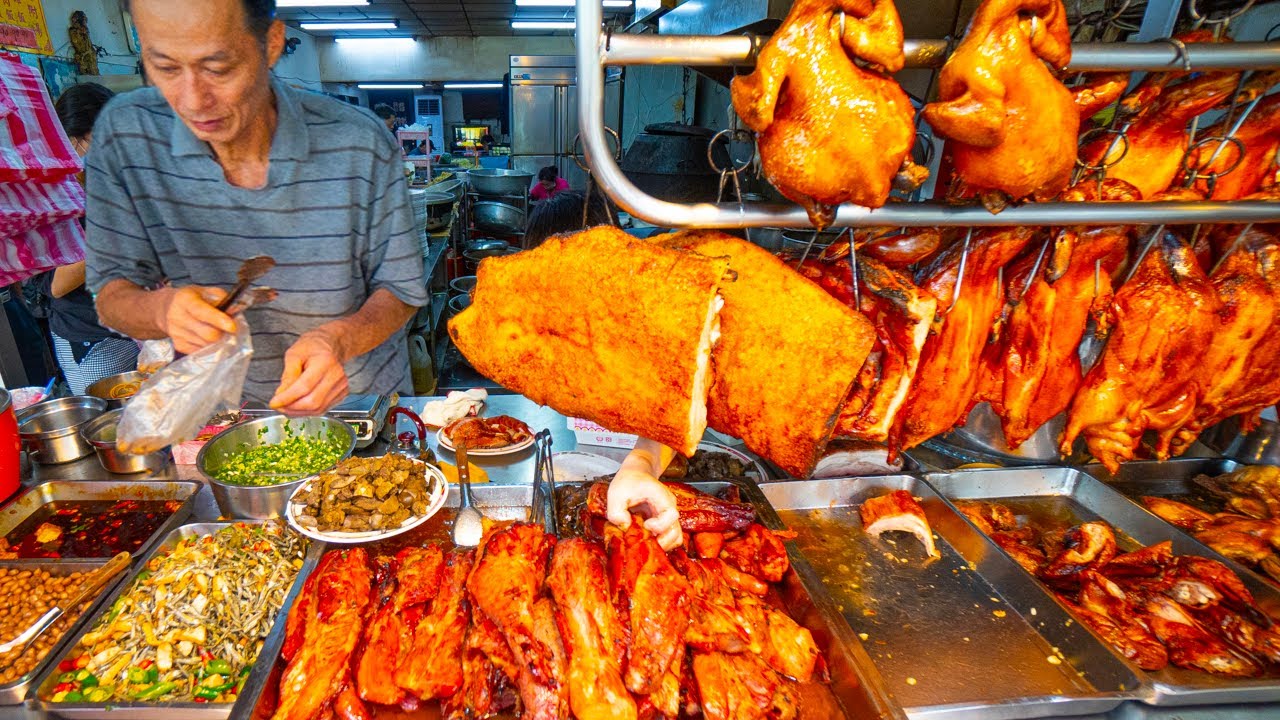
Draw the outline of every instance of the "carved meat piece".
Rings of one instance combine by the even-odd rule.
[[[675,496],[682,530],[686,533],[721,533],[746,530],[756,519],[755,510],[750,504],[725,500],[702,492],[684,483],[666,482],[664,484]],[[606,517],[608,482],[597,482],[592,485],[588,494],[587,506],[591,514],[600,517]]]
[[[462,688],[464,682],[463,661],[463,647],[466,637],[469,615],[465,584],[474,562],[474,550],[454,549],[445,562],[439,594],[432,601],[429,609],[416,624],[411,647],[394,672],[395,683],[421,700],[451,697]]]
[[[690,620],[689,583],[675,570],[654,537],[637,520],[627,530],[607,534],[610,582],[614,601],[629,627],[630,639],[624,678],[627,689],[639,695],[653,694],[668,672],[679,673],[679,666],[672,665],[684,650],[684,639]]]
[[[359,702],[351,686],[350,661],[363,630],[367,614],[373,601],[373,579],[367,554],[362,548],[328,551],[308,581],[310,597],[291,611],[307,613],[294,627],[301,627],[302,640],[286,666],[280,681],[280,701],[272,720],[308,720],[319,714],[346,690],[348,707],[357,708]]]
[[[567,681],[571,708],[575,717],[584,720],[632,719],[637,717],[636,705],[623,683],[621,669],[626,647],[626,633],[610,600],[605,557],[600,545],[581,539],[570,539],[558,543],[553,553],[547,583],[556,604],[556,617],[568,657]]]
[[[393,676],[397,667],[410,653],[415,627],[424,610],[424,605],[435,597],[439,589],[441,570],[444,564],[443,553],[438,545],[433,544],[422,548],[406,548],[397,553],[394,564],[395,574],[388,584],[391,592],[376,612],[365,633],[365,647],[356,668],[356,684],[360,698],[367,701],[387,705],[398,705],[405,699],[404,689]]]
[[[924,547],[928,555],[933,558],[941,557],[934,542],[932,532],[922,507],[910,493],[904,490],[895,490],[885,495],[868,499],[860,506],[860,514],[865,533],[873,537],[879,537],[882,533],[890,531],[902,531],[914,535]]]
[[[1155,634],[1168,649],[1171,662],[1179,667],[1200,669],[1207,672],[1236,677],[1253,677],[1261,674],[1262,668],[1257,661],[1233,649],[1228,643],[1206,631],[1177,602],[1162,596],[1155,596],[1147,600],[1144,607],[1146,620]]]
[[[1072,527],[1063,537],[1061,550],[1041,572],[1041,578],[1051,582],[1076,582],[1084,570],[1102,568],[1116,555],[1117,547],[1114,533],[1110,525],[1102,521],[1092,521]]]
[[[723,559],[733,566],[766,582],[773,583],[781,582],[790,566],[786,550],[781,540],[770,531],[757,523],[752,523],[742,535],[725,543],[722,552]]]

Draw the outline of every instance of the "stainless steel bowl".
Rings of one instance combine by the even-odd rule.
[[[451,196],[454,201],[460,200],[465,192],[465,184],[461,179],[454,178],[435,184],[427,186],[427,191],[435,193],[442,193]]]
[[[111,410],[87,423],[80,431],[81,437],[93,447],[103,468],[114,474],[133,474],[145,472],[157,473],[165,469],[170,463],[171,455],[169,448],[141,455],[122,453],[116,450],[116,430],[124,409]]]
[[[460,294],[449,299],[448,306],[450,312],[450,316],[456,315],[466,309],[471,303],[471,296],[468,294]]]
[[[494,255],[503,254],[511,247],[508,242],[501,240],[489,238],[481,238],[467,242],[464,246],[464,253],[469,253],[476,256],[482,257],[488,255]]]
[[[525,221],[525,214],[520,208],[500,202],[490,201],[481,201],[473,205],[472,214],[474,225],[479,229],[483,231],[502,233],[517,233],[524,231]]]
[[[528,193],[534,176],[530,173],[506,169],[486,169],[470,169],[468,180],[475,192],[481,195],[496,196],[521,196]]]
[[[20,437],[30,459],[34,462],[42,464],[59,464],[77,460],[95,451],[80,435],[80,430],[89,422],[105,412],[107,403],[104,399],[88,396],[75,396],[42,402],[20,411],[17,416]]]
[[[110,376],[99,380],[88,386],[86,390],[86,395],[103,399],[107,402],[107,408],[111,410],[121,408],[138,390],[140,385],[150,376],[141,372],[131,371]]]
[[[477,282],[477,277],[473,275],[469,275],[456,278],[449,283],[450,288],[452,293],[456,294],[465,295],[470,294],[476,286]]]
[[[288,499],[293,492],[309,475],[268,486],[252,486],[229,484],[219,480],[213,475],[232,457],[255,447],[279,443],[289,437],[288,433],[320,439],[334,433],[347,440],[347,447],[341,459],[349,457],[355,448],[356,436],[351,427],[343,421],[326,416],[291,418],[281,415],[274,415],[231,426],[209,440],[197,455],[196,468],[208,480],[220,510],[224,516],[239,518],[262,519],[284,516]]]

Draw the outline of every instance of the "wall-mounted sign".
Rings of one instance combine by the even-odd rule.
[[[0,47],[29,51],[44,55],[52,55],[53,51],[41,2],[37,0],[0,0]]]

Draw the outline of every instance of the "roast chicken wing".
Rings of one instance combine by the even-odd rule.
[[[599,545],[582,539],[570,539],[558,543],[553,553],[547,584],[556,602],[558,626],[564,639],[568,658],[567,679],[570,691],[570,703],[574,716],[580,720],[635,719],[638,711],[622,680],[622,664],[626,650],[625,631],[610,600],[605,557]]]
[[[1124,262],[1128,251],[1129,229],[1122,226],[1089,227],[1072,227],[1056,230],[1051,257],[1038,263],[1036,254],[1026,256],[1006,272],[1006,292],[1012,306],[1004,331],[1000,362],[1001,388],[999,407],[1006,445],[1016,449],[1043,425],[1068,407],[1083,378],[1078,349],[1091,315],[1111,302],[1112,277]],[[1080,200],[1139,200],[1133,188],[1123,181],[1106,180],[1100,197],[1082,192]],[[1081,190],[1091,190],[1096,184],[1086,181]],[[1035,277],[1028,277],[1038,267]]]
[[[1214,73],[1200,76],[1167,89],[1131,123],[1125,135],[1127,142],[1114,142],[1114,137],[1104,134],[1087,143],[1080,151],[1080,161],[1093,166],[1107,164],[1106,177],[1124,180],[1137,188],[1143,198],[1150,199],[1155,195],[1168,189],[1178,174],[1187,142],[1187,126],[1191,119],[1219,105],[1234,92],[1239,77],[1238,73]]]
[[[1000,268],[1014,258],[1031,240],[1034,230],[1025,226],[975,231],[973,235],[958,298],[953,300],[963,252],[963,241],[957,241],[941,254],[924,273],[923,289],[937,299],[939,313],[945,313],[935,324],[935,333],[926,340],[907,400],[897,414],[897,423],[891,436],[891,446],[907,450],[961,423],[969,411],[978,385],[980,362],[994,324],[1004,303],[1003,289],[999,281]]]
[[[1092,455],[1115,473],[1121,460],[1132,459],[1145,429],[1159,432],[1158,457],[1167,457],[1174,433],[1193,414],[1200,391],[1195,382],[1196,371],[1217,329],[1221,304],[1214,289],[1186,243],[1173,232],[1163,231],[1132,277],[1116,294],[1112,306],[1117,323],[1101,356],[1087,374],[1073,401],[1060,449],[1064,455],[1070,454],[1075,438],[1083,433]]]
[[[548,560],[556,540],[535,525],[517,524],[485,537],[474,569],[467,582],[467,587],[476,605],[497,627],[505,637],[518,668],[518,686],[525,717],[543,720],[563,720],[569,715],[568,690],[564,684],[564,666],[557,666],[559,650],[546,642],[535,622],[535,604],[540,598]]]
[[[1241,677],[1251,677],[1261,674],[1262,669],[1258,662],[1233,649],[1230,644],[1208,632],[1195,621],[1184,608],[1172,599],[1161,596],[1152,596],[1145,605],[1145,619],[1155,634],[1167,647],[1171,662],[1181,667],[1195,668],[1218,674]]]
[[[990,191],[998,191],[1018,200],[1025,198],[1049,199],[1067,187],[1074,164],[1080,113],[1072,96],[1045,63],[1057,69],[1068,65],[1071,55],[1069,30],[1062,0],[985,0],[978,7],[960,45],[949,58],[939,74],[939,100],[924,106],[923,117],[946,140],[943,163],[949,162],[960,185],[953,194],[961,197],[982,196],[990,209],[1002,206]]]
[[[904,63],[902,26],[892,0],[797,0],[778,30],[760,51],[754,72],[734,79],[731,88],[734,107],[746,125],[758,133],[758,145],[766,177],[786,196],[805,207],[813,224],[820,228],[832,224],[835,205],[849,201],[872,208],[883,205],[900,170],[917,187],[924,178],[919,168],[910,164],[908,156],[914,142],[913,109],[904,90],[887,74],[901,69]]]
[[[1063,536],[1061,549],[1040,572],[1040,577],[1050,582],[1060,583],[1067,582],[1079,582],[1082,571],[1104,567],[1116,554],[1117,548],[1114,532],[1106,522],[1094,521],[1080,524],[1069,529]]]
[[[465,584],[473,564],[474,550],[455,549],[449,555],[445,564],[439,593],[432,601],[429,609],[416,624],[411,647],[394,671],[395,684],[422,700],[452,697],[464,685],[463,650],[468,625],[469,615]],[[386,665],[384,673],[392,666]]]
[[[1124,591],[1097,571],[1085,570],[1082,574],[1079,600],[1082,606],[1109,619],[1114,624],[1111,628],[1104,624],[1094,626],[1120,653],[1145,670],[1158,670],[1164,668],[1169,662],[1168,652],[1130,605]]]
[[[363,631],[367,613],[373,600],[373,579],[366,552],[361,548],[328,552],[306,583],[304,590],[310,597],[290,611],[307,613],[295,627],[301,627],[302,640],[289,660],[280,681],[279,704],[272,720],[309,720],[319,714],[341,693],[348,692],[346,703],[359,703],[351,689],[350,660]]]

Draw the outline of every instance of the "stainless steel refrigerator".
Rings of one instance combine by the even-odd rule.
[[[512,154],[511,168],[535,174],[543,167],[554,164],[573,189],[585,189],[586,176],[573,160],[574,142],[578,132],[578,114],[575,59],[573,55],[553,56],[512,55],[510,59],[510,118]],[[616,129],[620,115],[620,89],[618,68],[611,68],[614,72],[606,79],[605,110],[606,123]]]

